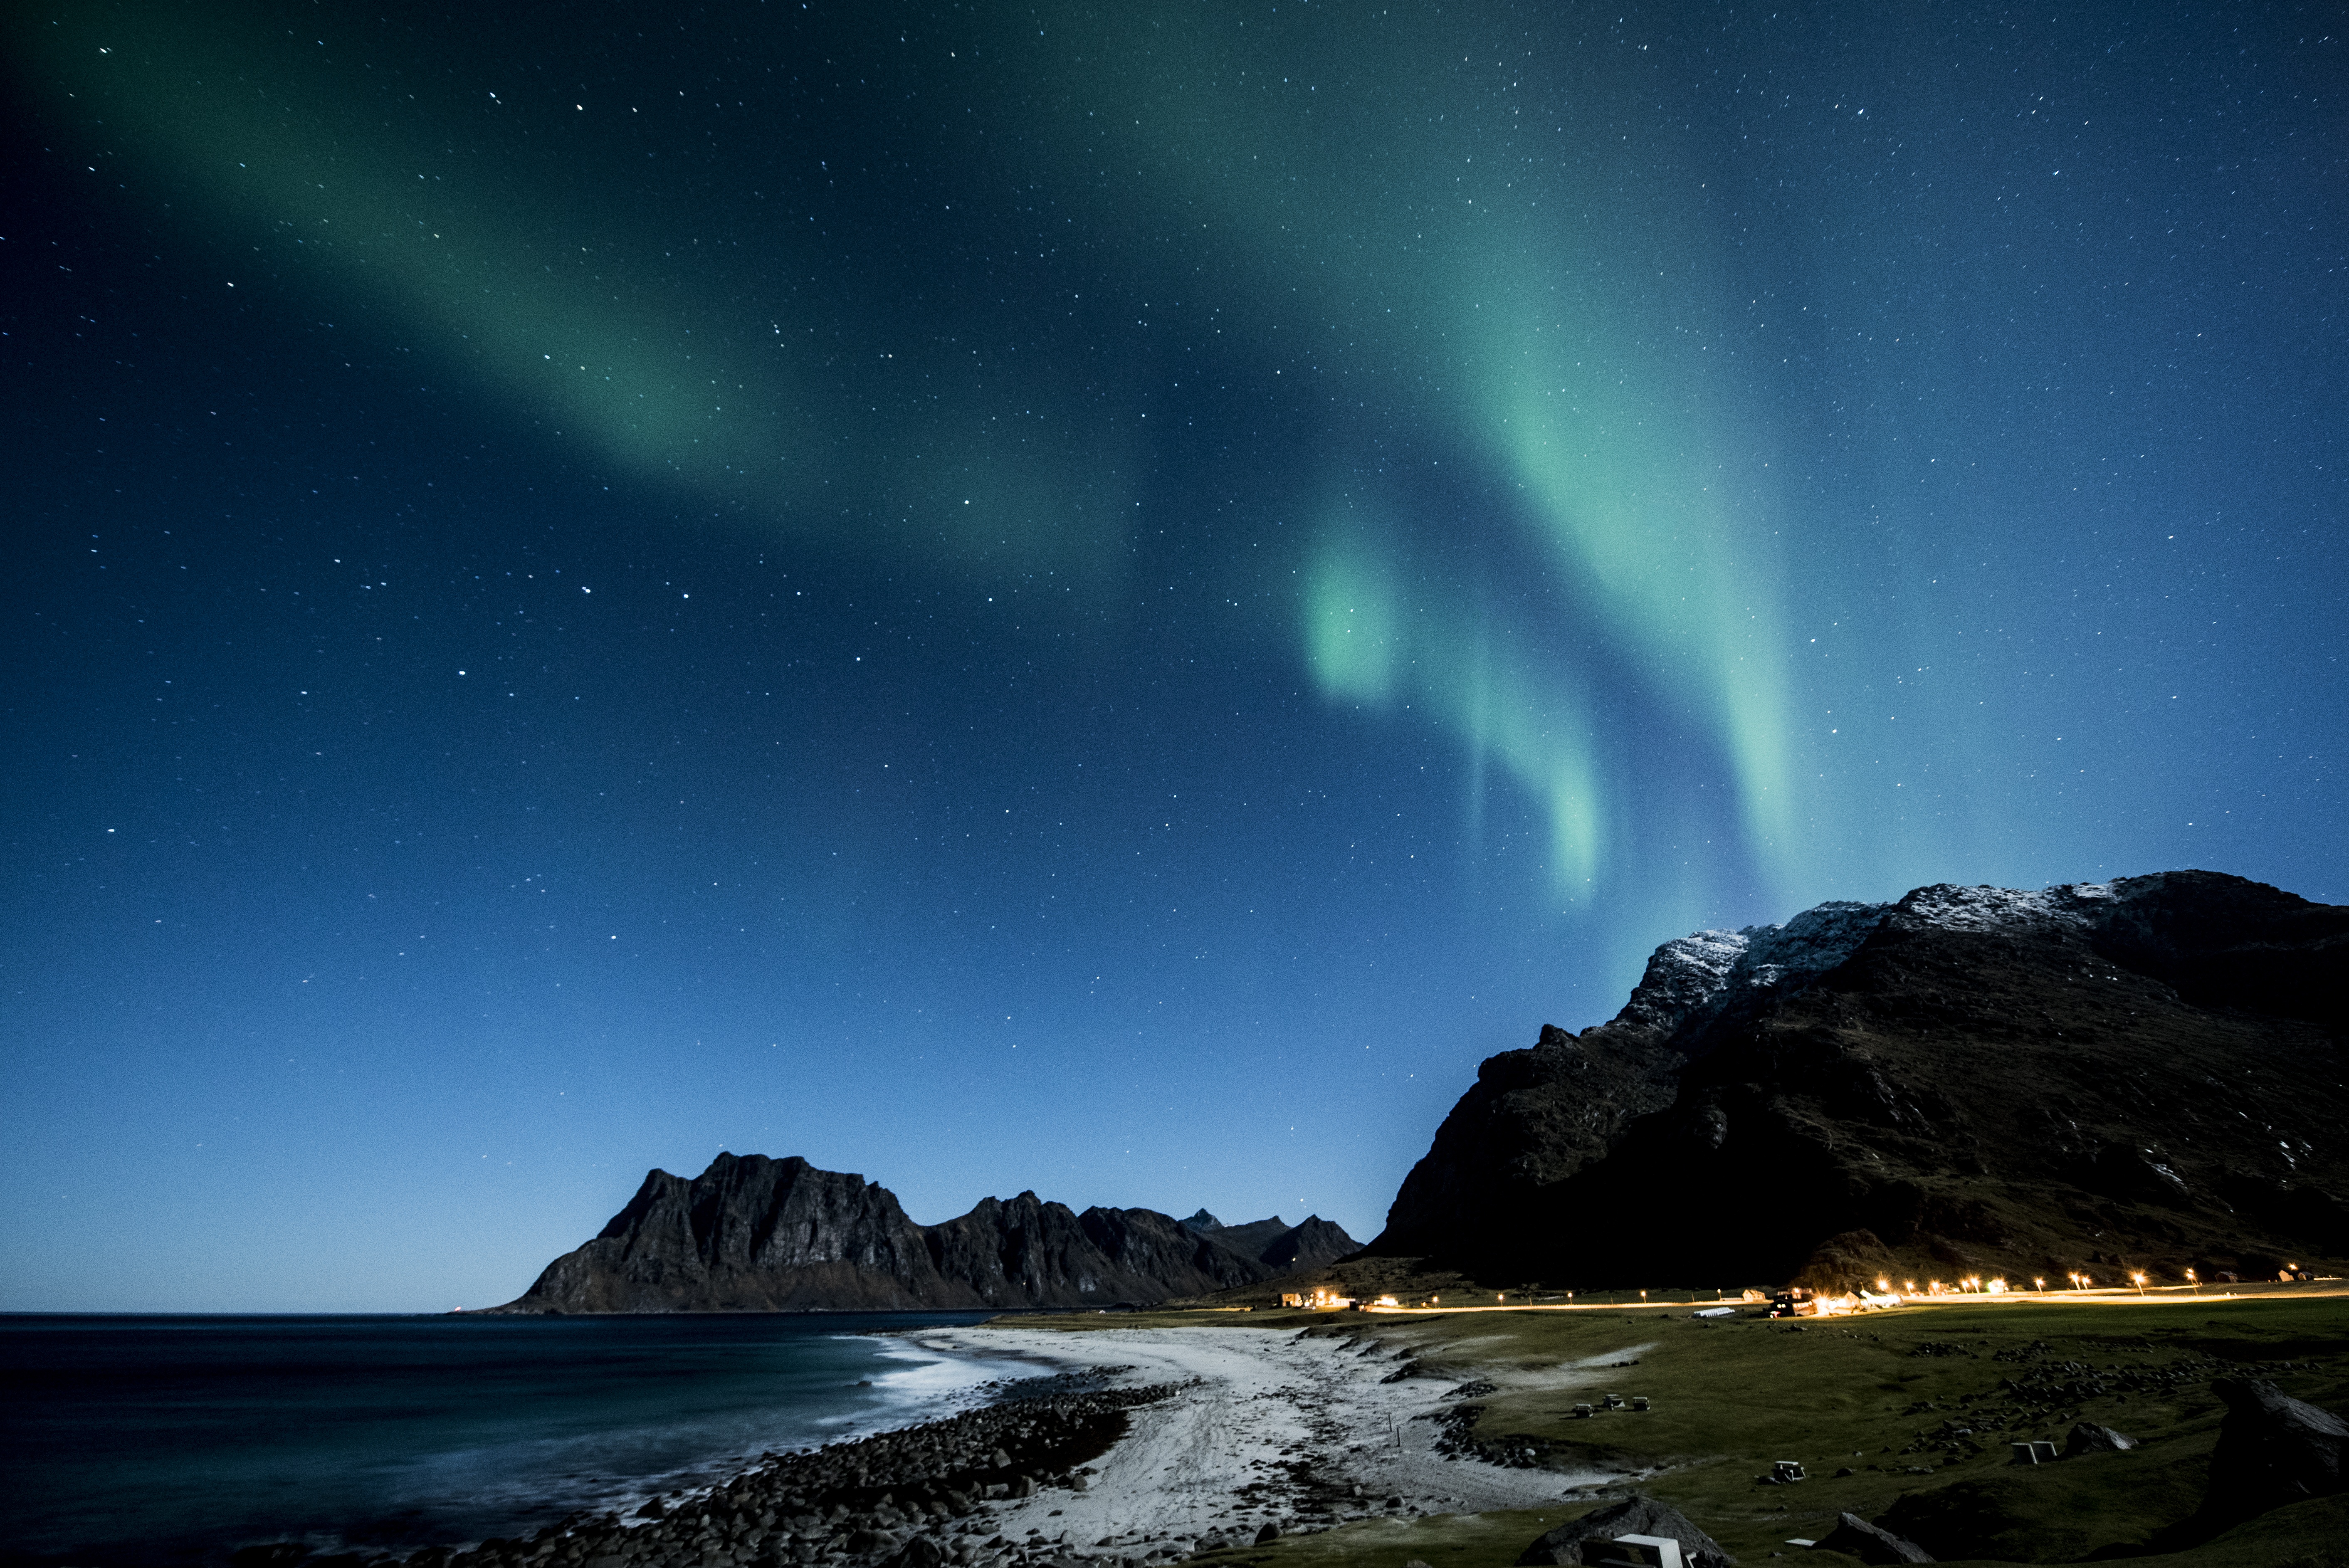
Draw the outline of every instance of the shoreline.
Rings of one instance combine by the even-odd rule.
[[[1029,1501],[999,1511],[1004,1536],[1019,1541],[1035,1530],[1061,1561],[1112,1563],[1166,1561],[1254,1542],[1268,1525],[1280,1535],[1317,1532],[1362,1521],[1541,1508],[1627,1478],[1614,1472],[1503,1468],[1461,1451],[1444,1418],[1466,1403],[1454,1393],[1475,1377],[1421,1365],[1413,1346],[1372,1322],[1284,1329],[1211,1324],[1070,1331],[999,1323],[908,1335],[934,1351],[1023,1352],[1077,1370],[1123,1367],[1129,1379],[1178,1388],[1175,1397],[1132,1411],[1130,1434],[1099,1460],[1082,1493]]]
[[[619,1513],[578,1513],[523,1539],[323,1558],[290,1541],[246,1546],[231,1558],[238,1568],[1156,1568],[1202,1553],[1363,1522],[1572,1506],[1628,1476],[1494,1464],[1453,1439],[1475,1375],[1422,1364],[1413,1346],[1379,1323],[1278,1328],[1215,1324],[1071,1329],[1025,1326],[1016,1318],[979,1325],[880,1331],[916,1356],[1030,1374],[958,1387],[990,1402],[808,1449],[764,1455],[719,1483]]]

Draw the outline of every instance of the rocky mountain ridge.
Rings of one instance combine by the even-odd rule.
[[[1009,1201],[988,1197],[966,1214],[930,1227],[913,1222],[891,1191],[857,1175],[821,1171],[802,1159],[719,1154],[701,1175],[689,1180],[656,1169],[595,1238],[551,1263],[523,1296],[492,1311],[518,1313],[867,1310],[1101,1306],[1123,1302],[1144,1304],[1248,1284],[1358,1250],[1343,1230],[1315,1216],[1292,1228],[1273,1220],[1241,1227],[1195,1228],[1151,1210],[1092,1207],[1080,1213],[1026,1191]]]
[[[1875,1275],[2158,1265],[2265,1273],[2297,1253],[2349,1254],[2349,1144],[2338,1133],[2349,1099],[2349,912],[2219,872],[2182,872],[2032,891],[1930,886],[1888,904],[1826,903],[1775,926],[1699,933],[1661,944],[1619,1016],[1578,1036],[1546,1026],[1534,1047],[1489,1058],[1401,1189],[1373,1253],[1429,1256],[1482,1277],[1600,1284],[1814,1276],[1823,1283]]]
[[[1226,1226],[1203,1208],[1181,1222],[1185,1228],[1207,1236],[1227,1249],[1247,1255],[1274,1271],[1276,1276],[1322,1264],[1359,1251],[1359,1244],[1338,1224],[1312,1216],[1294,1227],[1278,1217]]]

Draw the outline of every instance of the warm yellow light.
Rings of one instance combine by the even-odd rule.
[[[1876,1282],[1877,1289],[1879,1293],[1887,1293],[1891,1289],[1889,1280],[1881,1277]]]

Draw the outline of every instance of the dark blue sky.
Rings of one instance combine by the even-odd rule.
[[[2349,902],[2344,781],[2345,59],[2333,8],[1596,7],[590,5],[393,15],[347,5],[86,5],[12,14],[0,351],[7,416],[6,1142],[0,1307],[434,1308],[502,1300],[599,1224],[652,1164],[691,1173],[722,1147],[867,1173],[928,1222],[1025,1187],[1067,1202],[1335,1218],[1364,1239],[1482,1056],[1610,1016],[1657,942],[1940,881],[2029,885],[2204,865]]]

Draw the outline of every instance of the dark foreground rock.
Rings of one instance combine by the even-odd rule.
[[[1931,1563],[1937,1560],[1916,1543],[1847,1511],[1839,1514],[1837,1528],[1815,1544],[1821,1549],[1841,1553],[1869,1564]]]
[[[2349,1450],[2349,1424],[2321,1408],[2290,1397],[2264,1379],[2215,1379],[2210,1387],[2228,1407],[2211,1461],[2209,1489],[2198,1525],[2207,1530],[2246,1520],[2281,1506],[2344,1491],[2344,1450]]]
[[[1314,1217],[1293,1228],[1276,1219],[1205,1231],[1151,1210],[1094,1207],[1081,1213],[1026,1191],[1009,1201],[988,1197],[967,1214],[927,1227],[914,1222],[890,1191],[854,1174],[821,1171],[798,1157],[781,1160],[721,1153],[700,1176],[688,1180],[656,1169],[594,1240],[552,1262],[524,1295],[493,1311],[517,1313],[874,1310],[1102,1306],[1205,1295],[1272,1278],[1355,1247],[1340,1228]],[[1245,1251],[1225,1243],[1225,1232],[1244,1238]]]
[[[1487,1059],[1401,1188],[1372,1254],[1422,1258],[1484,1280],[1606,1287],[1681,1280],[1698,1259],[1707,1278],[1791,1280],[1839,1291],[1885,1277],[2055,1276],[2075,1270],[2113,1284],[2138,1267],[2175,1283],[2187,1268],[2272,1279],[2284,1266],[2349,1256],[2349,911],[2219,872],[2178,872],[2029,892],[1934,885],[1888,904],[1826,903],[1775,926],[1699,933],[1663,944],[1617,1018],[1577,1035],[1547,1026],[1534,1047]]]
[[[1680,1543],[1684,1563],[1691,1568],[1734,1568],[1737,1560],[1675,1509],[1636,1491],[1621,1501],[1604,1506],[1540,1536],[1516,1560],[1518,1565],[1579,1564],[1598,1562],[1597,1546],[1619,1536],[1630,1534],[1670,1537]]]
[[[612,1514],[576,1516],[522,1540],[492,1539],[464,1551],[431,1547],[405,1557],[406,1568],[1039,1568],[1057,1554],[1043,1543],[1006,1541],[987,1520],[990,1503],[1035,1496],[1041,1489],[1082,1489],[1084,1467],[1125,1435],[1129,1409],[1170,1397],[1176,1387],[1162,1385],[1016,1400],[928,1424],[798,1454],[771,1455],[726,1485],[688,1500],[648,1504],[628,1522]],[[243,1548],[232,1558],[236,1568],[395,1568],[393,1556],[317,1558],[295,1542],[267,1542]]]

